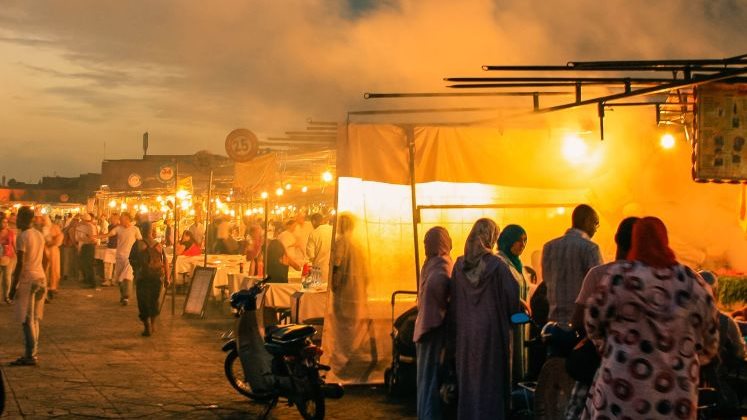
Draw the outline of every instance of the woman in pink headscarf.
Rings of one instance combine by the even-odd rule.
[[[421,273],[418,291],[418,314],[416,320],[413,340],[416,344],[417,356],[417,410],[419,418],[438,420],[442,418],[441,403],[439,395],[440,381],[438,375],[441,357],[445,342],[446,332],[443,324],[448,305],[449,285],[453,264],[450,254],[452,247],[452,242],[447,230],[442,227],[434,227],[425,234],[424,243],[426,258]]]
[[[718,347],[717,313],[710,289],[699,275],[676,261],[673,251],[669,248],[666,227],[659,218],[645,217],[636,222],[633,228],[631,249],[625,261],[614,263],[600,282],[595,294],[586,301],[585,324],[588,335],[602,355],[602,361],[589,393],[584,414],[584,418],[620,418],[695,419],[700,366],[716,354]]]

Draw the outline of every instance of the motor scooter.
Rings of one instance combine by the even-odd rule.
[[[313,326],[290,324],[279,326],[269,326],[264,330],[264,339],[261,334],[257,314],[257,298],[267,287],[267,278],[246,289],[231,295],[230,302],[237,320],[234,339],[228,341],[222,348],[227,353],[224,365],[225,374],[230,384],[241,394],[253,400],[267,404],[263,417],[275,406],[281,398],[286,399],[289,406],[295,405],[304,419],[323,419],[325,414],[325,398],[339,399],[345,392],[340,384],[326,384],[323,376],[320,372],[329,371],[329,367],[318,363],[322,352],[321,348],[312,343],[311,338],[316,332]]]

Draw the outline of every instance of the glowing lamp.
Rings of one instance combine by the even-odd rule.
[[[333,180],[333,176],[331,172],[327,170],[328,171],[323,172],[322,175],[322,180],[325,182],[330,182]]]
[[[128,209],[128,207],[127,203],[123,202],[120,207],[123,211]]]
[[[675,140],[674,136],[668,133],[667,133],[663,135],[662,134],[660,141],[660,146],[665,149],[670,149],[674,147],[675,145]]]
[[[285,191],[281,188],[277,188],[276,193],[277,196],[282,196],[284,192]]]
[[[177,190],[176,197],[177,197],[181,199],[185,199],[188,194],[189,193],[185,190],[179,190],[178,192]]]
[[[556,213],[559,215],[564,215],[566,213],[566,209],[563,207],[559,207],[556,209]]]
[[[566,160],[573,164],[580,163],[586,155],[588,146],[578,135],[572,134],[574,135],[569,135],[564,138],[564,142],[562,148],[562,153]]]
[[[114,200],[110,200],[110,202],[108,204],[110,208],[115,208],[116,206],[116,201]]]
[[[268,197],[268,193],[265,191],[261,193],[261,198],[263,199],[267,199]]]
[[[287,183],[285,186],[285,190],[290,190],[292,187],[290,183]]]
[[[302,193],[306,193],[308,191],[308,187],[307,186],[303,186],[301,189]]]

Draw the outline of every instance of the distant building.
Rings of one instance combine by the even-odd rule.
[[[75,177],[43,177],[38,184],[19,182],[12,178],[0,186],[0,203],[19,202],[17,201],[42,203],[86,203],[89,197],[93,197],[100,184],[101,174],[88,173]]]
[[[147,155],[140,159],[103,160],[102,165],[102,172],[100,182],[100,192],[115,194],[121,193],[125,194],[156,193],[162,191],[173,190],[173,178],[176,174],[176,167],[178,162],[178,175],[180,179],[191,176],[195,193],[207,192],[211,167],[213,171],[213,190],[224,191],[229,190],[232,184],[234,173],[234,164],[228,157],[203,153],[189,155]]]

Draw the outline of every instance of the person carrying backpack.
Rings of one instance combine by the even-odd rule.
[[[150,336],[155,330],[156,319],[160,312],[159,298],[164,284],[168,285],[170,281],[169,272],[169,265],[162,245],[155,240],[156,232],[150,223],[144,223],[141,227],[143,239],[138,241],[132,249],[130,260],[132,266],[135,271],[136,285],[136,294],[140,318],[144,326],[143,336]]]

